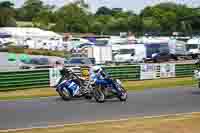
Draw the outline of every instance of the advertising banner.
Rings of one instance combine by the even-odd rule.
[[[163,78],[175,77],[175,64],[160,64],[160,77]]]
[[[49,68],[49,77],[50,83],[50,87],[52,87],[56,85],[57,85],[58,82],[61,77],[60,73],[59,69],[60,70],[59,68]]]
[[[155,79],[159,78],[160,74],[159,76],[159,65],[155,64],[142,64],[141,67],[140,78],[141,80],[148,79]]]

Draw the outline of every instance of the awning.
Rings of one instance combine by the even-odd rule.
[[[7,38],[11,37],[11,35],[6,33],[0,32],[0,38]]]

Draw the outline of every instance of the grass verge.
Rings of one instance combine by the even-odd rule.
[[[185,78],[175,78],[165,79],[151,80],[135,81],[125,81],[124,84],[125,88],[127,88],[129,90],[140,90],[156,88],[166,88],[182,86],[192,86],[197,84],[197,81],[195,80],[191,77],[187,77]]]
[[[123,83],[125,88],[130,91],[137,91],[154,88],[165,88],[181,86],[191,86],[196,84],[196,80],[195,82],[191,77],[187,78],[180,78],[164,79],[154,80],[136,81],[124,81]],[[12,100],[26,98],[43,97],[54,96],[58,96],[58,95],[55,90],[56,89],[50,88],[38,88],[36,89],[30,89],[13,91],[5,92],[0,92],[0,100]]]
[[[23,48],[19,48],[14,46],[10,46],[10,47],[2,49],[0,49],[0,52],[4,52],[15,53],[23,53],[31,55],[37,55],[52,56],[63,57],[68,58],[70,55],[70,53],[65,51],[54,51],[42,49],[37,50],[39,49],[33,49]]]
[[[63,127],[54,128],[40,129],[36,129],[19,131],[15,132],[18,133],[70,133],[120,133],[199,133],[200,127],[199,128],[200,117],[200,113],[190,113],[192,114],[188,114],[165,116],[160,117],[144,118],[138,118],[126,120],[109,122],[105,122],[89,124],[66,125]]]

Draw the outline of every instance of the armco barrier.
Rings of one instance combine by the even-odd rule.
[[[49,69],[42,69],[38,70],[25,70],[5,72],[0,72],[0,91],[14,90],[19,89],[38,88],[47,87],[50,85],[49,76]],[[104,67],[110,75],[114,78],[122,79],[127,80],[140,80],[140,69],[141,69],[139,65],[129,65],[127,66],[110,66]],[[193,64],[177,64],[175,65],[176,77],[189,77],[193,75],[193,70],[195,69],[195,65]],[[87,71],[87,67],[81,69],[78,67],[74,67],[73,69],[75,70],[77,74],[81,74],[83,77],[83,73],[87,78],[88,74]]]
[[[18,71],[12,72],[14,71],[6,72],[0,72],[0,91],[9,90],[32,88],[37,88],[48,87],[49,85],[49,70],[47,69],[43,70],[34,70]]]
[[[140,80],[140,66],[136,65],[132,66],[134,65],[129,65],[131,66],[120,66],[108,67],[104,67],[109,74],[114,78],[122,79],[127,80]]]
[[[193,72],[196,66],[193,64],[176,64],[175,68],[176,76],[177,77],[191,77],[193,74]]]

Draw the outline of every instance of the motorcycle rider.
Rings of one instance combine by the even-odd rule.
[[[67,80],[71,79],[77,84],[81,86],[81,87],[84,86],[80,80],[82,80],[75,74],[74,74],[72,69],[67,68],[63,67],[60,71],[61,77],[57,85],[61,83],[64,79],[68,79]]]
[[[113,81],[108,75],[104,69],[103,71],[103,68],[99,66],[95,66],[91,68],[90,71],[90,79],[94,81],[97,86],[101,86],[112,85],[112,87],[118,94],[120,97],[122,94],[120,90],[119,90],[113,82]]]

